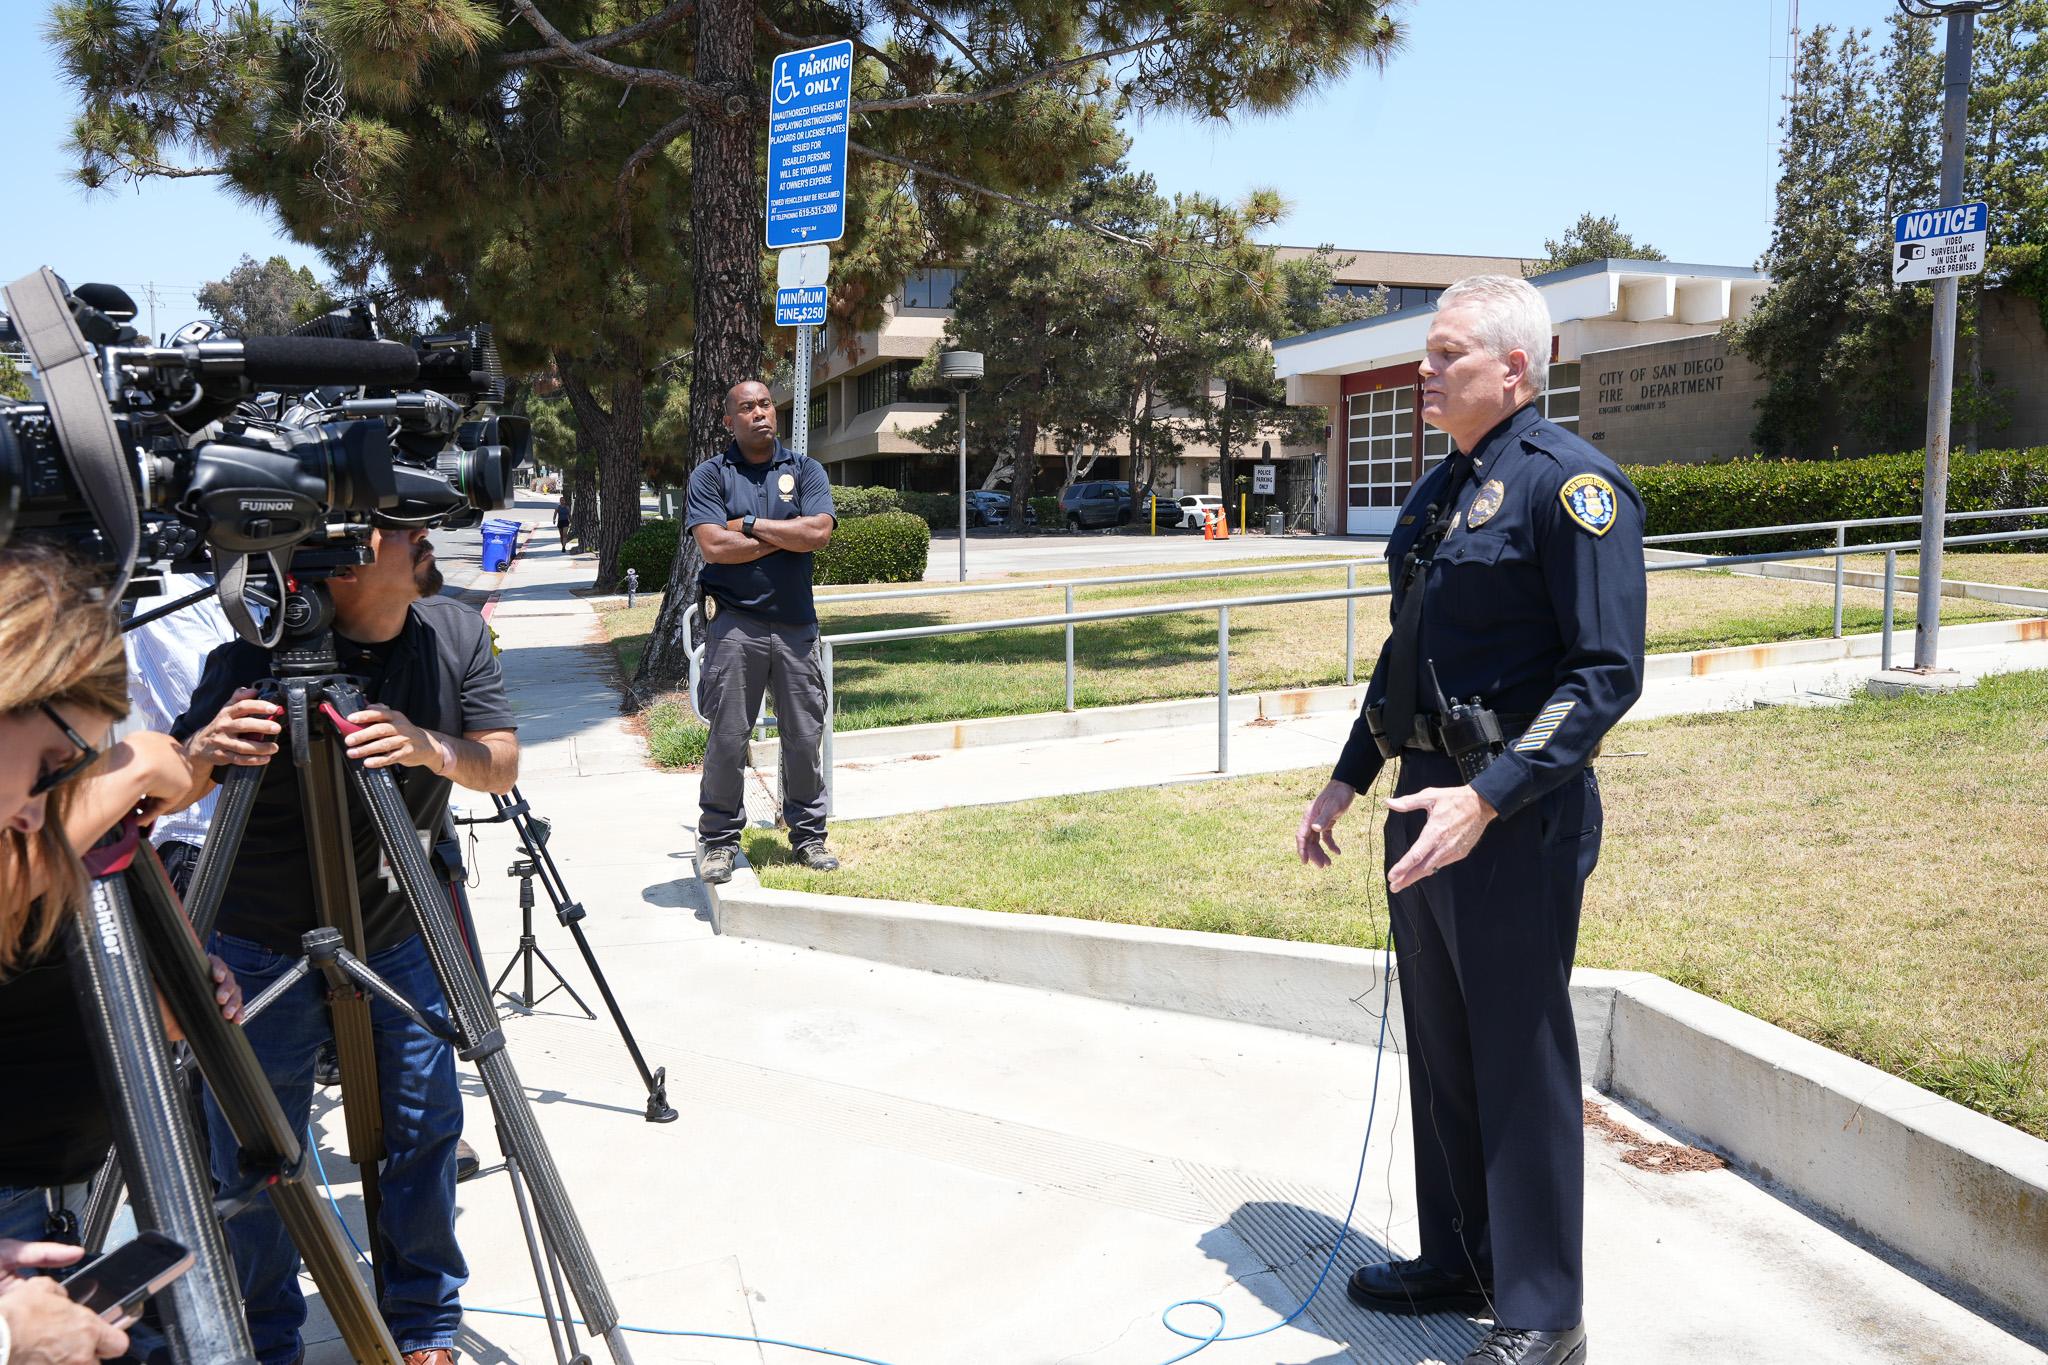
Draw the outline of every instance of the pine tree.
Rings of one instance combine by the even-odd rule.
[[[721,447],[720,406],[727,386],[764,368],[761,148],[767,63],[777,53],[848,35],[857,52],[848,236],[834,256],[833,318],[852,329],[872,322],[901,274],[931,256],[957,256],[983,228],[1000,196],[1060,196],[1082,171],[1112,159],[1118,114],[1168,109],[1210,118],[1280,109],[1361,61],[1382,62],[1401,40],[1387,0],[1087,0],[1074,6],[949,0],[674,0],[305,0],[288,16],[252,4],[203,10],[196,0],[62,0],[51,32],[85,103],[77,128],[82,180],[95,186],[122,177],[223,173],[241,193],[273,206],[295,237],[319,244],[351,283],[375,273],[458,314],[493,316],[519,363],[540,370],[552,355],[610,490],[637,484],[650,373],[664,356],[690,352],[688,458],[694,463]],[[685,536],[640,676],[668,682],[684,669],[680,620],[699,568],[693,540]],[[639,511],[615,490],[598,539],[603,575]]]
[[[1665,254],[1650,244],[1638,242],[1621,229],[1615,215],[1597,216],[1588,210],[1558,239],[1545,241],[1545,258],[1525,264],[1524,277],[1532,277],[1594,260],[1613,259],[1665,260]]]

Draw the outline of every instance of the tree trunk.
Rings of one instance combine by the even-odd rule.
[[[1022,531],[1025,525],[1024,517],[1034,492],[1039,462],[1036,451],[1039,428],[1036,417],[1026,417],[1019,424],[1015,457],[1016,472],[1013,478],[1013,498],[1010,512],[1012,529]]]
[[[618,375],[608,386],[608,409],[574,368],[561,376],[579,426],[594,450],[599,503],[594,545],[598,556],[597,584],[610,587],[618,577],[618,560],[623,544],[640,525],[641,448],[644,435],[644,381],[636,365],[637,355],[628,354]]]
[[[597,493],[596,454],[579,431],[577,439],[578,454],[570,475],[572,493],[571,497],[569,531],[571,542],[581,546],[589,545],[595,537]]]
[[[762,194],[755,156],[763,93],[752,86],[755,6],[751,0],[702,0],[697,9],[696,78],[727,96],[719,114],[700,114],[692,131],[690,184],[695,336],[690,389],[688,452],[691,469],[724,447],[726,436],[721,423],[725,395],[732,385],[758,375],[763,354],[761,280]],[[681,536],[665,596],[635,680],[668,687],[686,680],[689,665],[683,642],[684,611],[695,592],[702,559],[692,536]]]

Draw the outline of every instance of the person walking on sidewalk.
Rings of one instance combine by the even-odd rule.
[[[1409,1045],[1420,1259],[1364,1266],[1349,1280],[1348,1296],[1383,1313],[1484,1312],[1495,1324],[1463,1365],[1583,1365],[1583,1137],[1579,1048],[1569,990],[1584,885],[1598,858],[1603,813],[1592,764],[1602,738],[1642,692],[1645,636],[1643,501],[1613,462],[1540,412],[1553,328],[1542,296],[1522,279],[1482,275],[1457,282],[1439,300],[1419,370],[1423,419],[1451,436],[1458,450],[1415,485],[1387,547],[1395,571],[1394,622],[1350,739],[1296,835],[1302,861],[1328,867],[1338,820],[1390,759],[1401,766],[1384,833],[1391,923]]]
[[[750,379],[727,390],[722,422],[733,437],[721,454],[701,463],[690,476],[686,501],[686,528],[695,538],[705,562],[699,579],[707,636],[698,696],[709,732],[700,788],[699,875],[707,883],[724,883],[732,874],[744,821],[744,786],[748,739],[765,690],[772,690],[784,778],[784,821],[797,861],[813,871],[834,871],[839,863],[826,847],[825,784],[821,741],[827,708],[824,681],[816,655],[818,625],[813,600],[813,553],[828,543],[837,521],[827,474],[816,461],[790,451],[777,440],[777,412],[768,387]]]

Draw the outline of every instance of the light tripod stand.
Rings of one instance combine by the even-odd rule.
[[[516,952],[491,987],[492,996],[502,995],[521,1011],[530,1012],[555,991],[565,991],[590,1020],[597,1017],[539,947],[533,931],[534,881],[540,881],[555,909],[556,918],[571,935],[648,1092],[645,1115],[648,1122],[663,1123],[675,1121],[677,1113],[667,1100],[665,1068],[650,1069],[629,1027],[580,923],[589,913],[571,896],[547,848],[551,822],[533,814],[527,800],[515,785],[509,797],[493,793],[495,812],[490,816],[453,817],[456,825],[471,826],[511,822],[524,854],[509,866],[506,874],[519,879],[521,934]],[[537,998],[534,967],[537,961],[557,983]],[[523,994],[502,989],[515,968],[523,968]]]

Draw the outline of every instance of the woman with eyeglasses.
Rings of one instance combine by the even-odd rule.
[[[0,1114],[0,1339],[0,1357],[70,1363],[118,1357],[130,1348],[126,1335],[75,1304],[37,1271],[58,1269],[79,1259],[78,1248],[65,1245],[82,1192],[111,1145],[112,1133],[59,934],[81,903],[86,877],[77,855],[132,813],[145,822],[181,803],[195,781],[179,746],[165,734],[139,733],[110,744],[112,726],[129,711],[125,661],[117,621],[79,565],[53,550],[19,547],[0,550]],[[215,960],[216,997],[229,1019],[240,1017],[241,994],[224,965]]]

